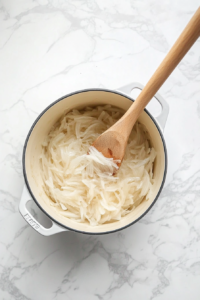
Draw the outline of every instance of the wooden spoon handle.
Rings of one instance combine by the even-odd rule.
[[[155,72],[130,108],[125,114],[122,118],[126,118],[127,120],[126,125],[128,122],[131,130],[133,126],[140,114],[148,103],[156,93],[169,76],[192,46],[200,35],[200,6],[181,34],[169,52]]]

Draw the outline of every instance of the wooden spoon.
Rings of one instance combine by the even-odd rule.
[[[153,97],[175,68],[192,46],[200,35],[200,6],[198,9],[165,58],[155,72],[137,98],[133,103],[125,114],[111,127],[97,138],[94,142],[92,146],[94,147],[106,157],[116,159],[122,161],[125,153],[126,147],[130,133],[139,116],[142,112],[145,107]]]

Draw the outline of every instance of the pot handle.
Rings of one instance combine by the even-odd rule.
[[[28,191],[26,186],[24,186],[20,202],[19,206],[19,210],[21,214],[27,223],[32,226],[32,228],[39,232],[41,234],[45,236],[49,236],[60,232],[67,231],[69,231],[66,229],[61,227],[52,221],[52,227],[48,228],[43,227],[35,218],[31,215],[26,206],[27,202],[31,201],[31,200],[33,201]]]
[[[158,122],[162,129],[163,132],[167,119],[169,111],[169,106],[167,102],[164,99],[159,93],[156,93],[154,96],[156,99],[160,104],[162,108],[160,115],[155,118]],[[142,84],[135,82],[122,87],[117,89],[117,90],[126,94],[130,95],[132,90],[135,88],[142,90],[144,87]]]

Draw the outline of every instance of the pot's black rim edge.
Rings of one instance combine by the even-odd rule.
[[[114,230],[103,232],[89,232],[77,230],[73,228],[68,227],[60,223],[47,213],[40,205],[34,196],[30,187],[29,184],[26,172],[25,165],[25,158],[26,150],[29,138],[35,126],[40,119],[47,110],[57,103],[64,99],[76,94],[83,93],[81,92],[99,91],[112,92],[110,93],[118,94],[132,101],[132,102],[135,100],[125,94],[118,91],[107,89],[96,88],[92,88],[90,89],[84,89],[73,92],[61,97],[55,101],[53,102],[42,111],[36,119],[32,125],[29,131],[24,144],[22,158],[22,165],[23,173],[26,185],[29,192],[31,196],[36,204],[42,211],[45,214],[54,222],[60,226],[62,228],[79,233],[91,235],[101,235],[113,233],[120,231],[129,227],[137,222],[146,215],[156,202],[163,188],[165,182],[167,171],[168,162],[167,159],[167,150],[163,134],[159,127],[157,123],[148,111],[145,108],[144,110],[149,116],[152,120],[157,128],[161,137],[163,145],[165,157],[165,167],[163,179],[159,190],[154,200],[147,210],[138,218],[132,222],[123,227]]]

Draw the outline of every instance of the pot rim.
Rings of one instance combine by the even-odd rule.
[[[84,89],[73,92],[61,97],[58,99],[54,101],[43,110],[36,119],[33,123],[28,133],[23,147],[22,162],[23,175],[24,177],[25,183],[30,194],[32,198],[41,211],[45,214],[54,222],[65,229],[80,233],[91,235],[100,235],[112,233],[123,230],[124,229],[129,227],[137,222],[146,215],[156,202],[163,188],[165,182],[167,171],[168,162],[167,157],[167,150],[166,145],[163,134],[161,130],[159,125],[155,119],[148,111],[146,108],[144,110],[149,116],[152,120],[157,128],[158,131],[162,140],[164,150],[165,162],[165,166],[162,183],[157,194],[155,198],[151,204],[145,212],[135,220],[124,226],[113,230],[102,232],[90,232],[78,230],[67,226],[63,224],[56,220],[44,210],[35,197],[30,187],[27,175],[26,173],[25,160],[27,145],[32,132],[35,126],[44,114],[47,111],[53,106],[64,99],[76,94],[79,94],[84,92],[97,91],[101,91],[108,92],[120,95],[128,99],[133,102],[136,101],[129,96],[121,92],[115,90],[98,88],[87,88],[89,89]]]

